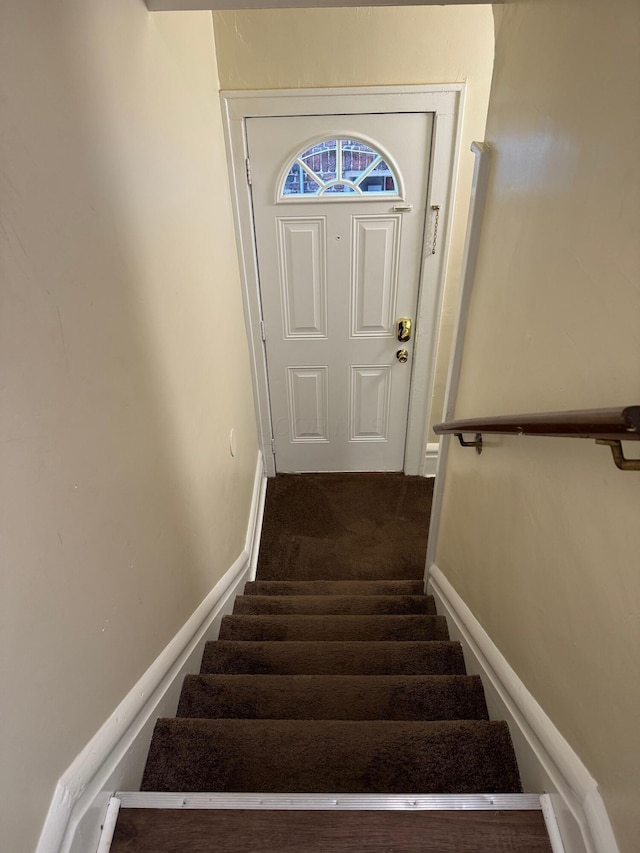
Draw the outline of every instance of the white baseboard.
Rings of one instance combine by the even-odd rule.
[[[440,446],[439,442],[435,442],[433,443],[427,443],[425,453],[425,458],[423,476],[428,477],[435,477],[437,467],[439,450]]]
[[[429,569],[429,590],[436,598],[438,613],[447,616],[451,638],[462,643],[468,673],[481,675],[491,718],[508,720],[525,792],[550,793],[565,853],[618,853],[618,848],[605,806],[595,781],[580,759],[513,670],[463,600],[436,565],[432,564]]]
[[[188,673],[198,671],[205,642],[217,638],[222,617],[231,611],[236,594],[255,571],[266,489],[266,483],[262,455],[258,453],[252,500],[244,548],[232,565],[119,705],[58,781],[37,848],[35,853],[86,853],[97,849],[102,824],[113,792],[119,789],[138,789],[156,717],[175,715],[183,677]]]

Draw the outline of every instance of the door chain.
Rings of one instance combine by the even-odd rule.
[[[439,221],[440,209],[440,205],[432,205],[431,208],[435,213],[435,218],[432,249],[431,255],[435,255],[436,251],[436,246],[437,242]]]

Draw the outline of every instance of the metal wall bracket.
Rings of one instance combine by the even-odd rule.
[[[620,470],[629,471],[640,471],[640,459],[627,459],[624,455],[621,440],[597,439],[596,444],[610,447],[615,464]]]
[[[458,438],[459,442],[462,447],[475,447],[478,454],[481,454],[483,445],[481,433],[475,433],[475,441],[464,441],[462,433],[455,433],[456,437]]]

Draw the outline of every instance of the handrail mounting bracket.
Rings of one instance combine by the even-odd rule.
[[[627,459],[624,454],[621,440],[597,439],[595,444],[609,446],[611,450],[614,462],[617,468],[626,471],[640,471],[640,459]]]
[[[456,437],[458,438],[459,442],[462,447],[475,447],[478,454],[482,453],[483,444],[482,439],[482,433],[476,433],[474,441],[464,441],[462,433],[455,433]]]

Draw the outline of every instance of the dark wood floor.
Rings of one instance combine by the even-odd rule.
[[[122,809],[110,853],[552,853],[542,815],[540,811],[442,811],[399,812],[389,811],[303,811]]]

